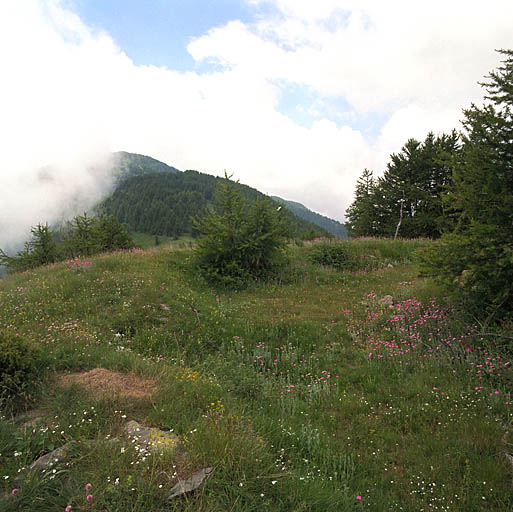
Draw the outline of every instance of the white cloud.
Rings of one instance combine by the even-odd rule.
[[[481,96],[476,82],[498,62],[492,49],[511,46],[513,39],[510,20],[513,16],[513,3],[499,0],[483,6],[482,2],[449,2],[438,0],[421,4],[408,1],[381,2],[371,1],[325,0],[321,2],[302,0],[252,0],[254,4],[263,3],[274,4],[284,15],[249,26],[238,22],[219,27],[190,44],[189,49],[196,59],[211,58],[232,66],[257,66],[262,75],[272,79],[286,79],[311,86],[322,95],[342,95],[360,112],[384,111],[389,112],[415,101],[427,106],[435,103],[440,107],[452,105],[456,99]],[[340,20],[330,29],[329,19]]]
[[[461,109],[482,96],[476,83],[499,62],[492,49],[513,46],[509,20],[513,17],[513,3],[495,0],[486,4],[436,1],[413,8],[411,2],[265,0],[277,9],[251,26],[236,20],[210,31],[189,44],[188,50],[198,62],[213,59],[225,66],[220,71],[201,74],[151,66],[136,66],[107,34],[92,30],[58,0],[4,0],[0,5],[0,61],[3,79],[0,83],[0,139],[3,149],[0,164],[0,247],[25,238],[29,226],[59,217],[72,198],[78,199],[82,191],[81,206],[99,197],[107,186],[100,171],[92,174],[86,170],[107,151],[125,150],[150,155],[177,167],[221,174],[225,168],[242,181],[266,192],[302,202],[321,213],[340,219],[352,198],[354,181],[366,166],[381,171],[390,152],[398,151],[409,136],[423,137],[428,130],[439,131],[457,127]],[[376,140],[366,140],[358,130],[320,118],[309,127],[300,126],[278,111],[283,84],[293,83],[315,92],[318,106],[333,98],[344,98],[350,111],[332,117],[357,121],[360,114],[377,112],[389,117]],[[38,168],[54,163],[53,181],[37,180]]]

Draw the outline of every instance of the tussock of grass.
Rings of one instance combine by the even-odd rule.
[[[468,321],[442,298],[433,282],[418,278],[411,254],[427,241],[359,240],[341,243],[353,266],[340,270],[313,263],[309,256],[316,246],[290,247],[291,272],[271,284],[257,284],[242,292],[217,291],[207,287],[193,271],[190,250],[156,249],[95,256],[87,267],[66,262],[7,278],[0,283],[0,329],[34,346],[31,394],[4,401],[0,423],[0,510],[87,510],[132,511],[369,510],[511,510],[513,503],[511,480],[512,468],[505,453],[513,450],[505,432],[512,429],[511,370],[503,344],[479,337],[480,327]],[[174,454],[140,455],[123,435],[124,425],[130,419],[178,434],[183,448]],[[130,387],[130,378],[155,383],[150,396],[94,392],[86,378],[100,368]],[[77,442],[67,460],[45,475],[25,471],[37,457],[71,441]],[[191,495],[168,502],[167,495],[177,481],[206,466],[216,468],[205,484]],[[21,414],[37,406],[35,417]]]

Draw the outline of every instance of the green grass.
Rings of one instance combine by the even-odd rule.
[[[288,248],[292,269],[279,283],[257,284],[241,292],[216,291],[205,285],[193,269],[190,249],[160,248],[97,256],[81,271],[65,262],[10,277],[0,282],[0,327],[37,346],[36,381],[29,394],[4,402],[0,425],[0,510],[84,510],[269,511],[512,510],[511,468],[503,451],[512,450],[512,439],[504,434],[512,429],[512,374],[502,347],[476,335],[480,329],[452,307],[432,282],[419,278],[411,254],[427,241],[358,240],[341,242],[354,263],[353,270],[342,272],[310,262],[311,245]],[[57,385],[57,375],[106,368],[155,380],[156,392],[150,397],[131,397],[113,393],[99,396],[86,387]],[[123,436],[123,424],[130,419],[173,431],[180,436],[184,448],[176,454],[139,455]],[[166,498],[176,481],[207,465],[216,468],[204,486],[193,494],[169,502]],[[77,441],[67,460],[45,475],[27,473],[26,468],[39,456],[70,441]],[[23,427],[31,408],[37,408],[39,423]],[[391,294],[393,307],[379,299]]]
[[[195,243],[195,238],[188,236],[172,237],[161,235],[152,235],[147,233],[133,232],[131,234],[135,246],[145,249],[161,245],[168,245],[189,246],[193,243]]]

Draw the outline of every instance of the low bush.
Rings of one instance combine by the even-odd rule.
[[[3,328],[0,332],[0,403],[13,398],[27,397],[27,393],[36,378],[37,372],[37,350],[22,338]]]
[[[313,248],[313,249],[309,256],[312,263],[319,264],[325,266],[329,266],[340,270],[349,268],[352,265],[346,248],[343,244],[329,243],[321,243]]]
[[[214,285],[234,289],[246,287],[250,282],[271,280],[277,277],[285,263],[283,254],[289,229],[280,207],[276,208],[275,204],[268,198],[256,201],[247,200],[226,175],[224,180],[216,190],[215,205],[200,218],[193,220],[200,236],[196,250],[197,266],[204,278]]]

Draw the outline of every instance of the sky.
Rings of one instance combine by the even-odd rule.
[[[27,238],[29,227],[41,222],[53,222],[92,205],[111,190],[105,156],[114,151],[128,151],[151,156],[182,170],[193,169],[215,175],[232,173],[236,179],[269,194],[300,202],[310,209],[341,221],[353,197],[355,182],[366,167],[381,175],[392,152],[398,152],[410,136],[421,140],[432,130],[435,134],[461,128],[462,109],[483,101],[483,90],[477,83],[501,63],[495,49],[513,48],[513,1],[435,0],[428,2],[363,0],[4,0],[0,1],[0,148],[0,248],[14,247]]]

